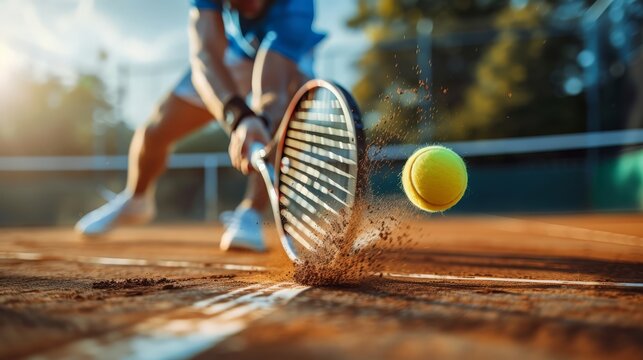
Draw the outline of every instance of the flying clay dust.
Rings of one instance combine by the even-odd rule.
[[[375,174],[385,182],[398,181],[401,189],[400,173],[396,171],[390,171],[396,167],[388,160],[371,161],[366,157],[360,161],[360,172],[362,181],[359,186],[362,197],[358,200],[349,214],[331,218],[336,219],[326,231],[316,252],[309,252],[302,254],[301,261],[294,264],[294,280],[303,284],[317,286],[356,285],[375,273],[380,272],[387,261],[397,254],[394,250],[407,248],[412,242],[408,227],[402,228],[401,221],[415,216],[414,210],[378,193],[379,188],[370,186],[368,179]],[[404,116],[405,126],[398,126],[403,115],[402,98],[408,91],[417,96],[430,96],[428,84],[421,81],[409,90],[398,89],[397,93],[387,93],[380,99],[387,110],[374,127],[368,130],[367,137],[368,141],[365,153],[377,158],[386,145],[396,141],[405,143],[417,141],[414,137],[420,132],[413,127],[424,128],[431,116],[422,106],[417,106],[417,113],[412,116]],[[413,118],[414,124],[408,123]]]
[[[391,211],[384,211],[364,201],[354,207],[350,216],[342,217],[337,217],[338,221],[333,223],[322,242],[323,246],[318,247],[316,252],[308,252],[302,256],[301,261],[294,264],[294,280],[306,285],[317,286],[356,285],[365,279],[381,269],[388,249],[401,248],[410,243],[410,238],[407,233],[399,230],[400,220],[390,215]]]

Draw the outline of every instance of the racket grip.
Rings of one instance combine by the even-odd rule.
[[[265,163],[263,159],[265,154],[264,147],[264,145],[258,142],[255,142],[250,145],[250,150],[249,155],[251,163],[251,164],[255,170],[260,171],[260,169],[258,168],[261,163]]]
[[[258,172],[265,178],[269,177],[265,180],[269,180],[274,185],[274,181],[275,173],[274,168],[272,164],[265,161],[266,154],[265,149],[265,145],[259,142],[255,142],[250,145],[250,161],[253,168]]]

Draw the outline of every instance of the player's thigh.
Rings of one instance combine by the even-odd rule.
[[[254,62],[251,60],[241,56],[230,50],[228,50],[225,55],[224,62],[237,87],[238,92],[243,96],[246,96],[252,92],[252,81]]]
[[[309,60],[310,64],[302,64],[302,61],[295,62],[279,54],[275,57],[273,56],[268,64],[270,50],[266,48],[260,50],[255,61],[253,71],[253,107],[260,108],[264,106],[267,102],[272,102],[277,101],[277,108],[283,107],[283,111],[294,95],[301,87],[304,83],[313,78],[312,69],[312,54],[307,54],[300,60]],[[279,126],[279,123],[283,116],[283,113],[268,113],[269,117],[273,117],[271,126],[274,132]],[[280,83],[276,88],[274,87],[275,75],[279,78],[278,82]],[[283,82],[285,82],[285,88],[281,89]],[[279,90],[279,94],[274,92]]]
[[[203,107],[188,101],[180,97],[173,93],[169,93],[160,103],[145,126],[146,138],[150,138],[158,142],[172,143],[213,121],[212,115]]]

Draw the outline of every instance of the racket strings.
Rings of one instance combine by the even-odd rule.
[[[347,107],[330,90],[320,87],[312,90],[301,99],[292,115],[285,133],[279,181],[280,185],[280,211],[284,230],[291,238],[310,251],[323,245],[329,233],[339,233],[342,223],[347,219],[356,196],[356,183],[358,156],[355,128],[352,117],[346,113]]]

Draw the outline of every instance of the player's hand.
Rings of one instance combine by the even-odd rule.
[[[241,121],[235,131],[230,135],[229,154],[233,166],[244,174],[248,174],[251,170],[252,167],[250,162],[249,153],[251,144],[258,142],[262,144],[267,144],[269,141],[269,134],[262,120],[257,117],[253,116],[244,119]]]

